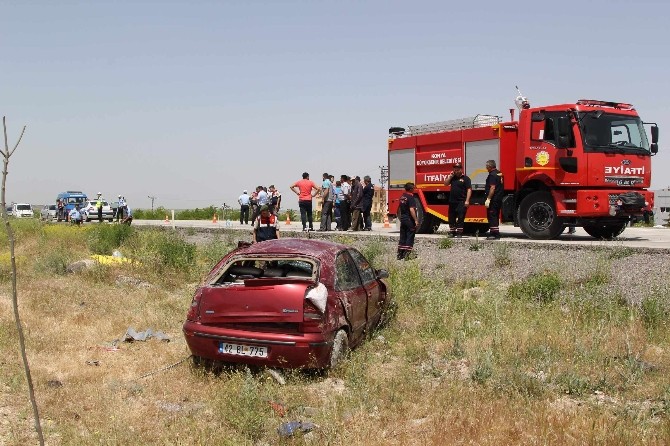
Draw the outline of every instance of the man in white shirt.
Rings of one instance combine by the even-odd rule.
[[[79,211],[79,205],[77,204],[69,213],[69,218],[70,222],[77,225],[81,225],[82,221],[82,217],[80,212]]]
[[[341,187],[343,196],[343,200],[340,202],[341,228],[342,231],[345,231],[350,228],[351,224],[351,186],[349,182],[349,177],[343,174],[341,177]]]
[[[240,204],[240,224],[245,224],[245,225],[249,223],[249,215],[250,197],[245,189],[238,199],[238,203]]]
[[[268,206],[270,199],[265,187],[259,185],[256,189],[257,193],[256,198],[257,205],[254,209],[252,217],[252,222],[254,222],[257,218],[260,213],[261,206]]]

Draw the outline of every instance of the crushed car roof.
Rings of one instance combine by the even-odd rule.
[[[331,257],[343,250],[348,248],[348,246],[341,244],[323,240],[295,238],[285,238],[281,239],[271,240],[253,244],[245,248],[239,249],[236,253],[253,254],[293,254],[313,256],[317,258],[326,257]]]

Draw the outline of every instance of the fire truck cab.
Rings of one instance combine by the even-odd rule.
[[[455,163],[462,163],[465,174],[471,178],[473,191],[466,217],[466,232],[484,232],[487,228],[484,187],[488,173],[485,167],[486,160],[493,160],[503,175],[504,196],[500,219],[521,227],[524,234],[533,239],[552,239],[558,237],[568,225],[581,226],[593,237],[610,239],[622,233],[632,216],[639,216],[653,208],[653,192],[649,191],[651,175],[651,156],[658,152],[658,127],[655,123],[643,123],[631,104],[593,100],[580,100],[575,103],[531,108],[526,100],[520,105],[519,121],[514,119],[514,109],[510,109],[510,121],[504,121],[498,116],[482,115],[450,121],[389,129],[388,150],[389,182],[388,207],[391,218],[397,215],[398,202],[406,182],[415,182],[419,221],[418,233],[433,233],[447,220],[450,187],[443,185]],[[648,140],[644,124],[648,124],[652,137]]]

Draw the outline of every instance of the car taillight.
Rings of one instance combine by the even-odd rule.
[[[190,307],[187,313],[187,320],[192,321],[197,321],[199,314],[199,309],[200,301],[202,294],[202,289],[198,289],[192,300]]]
[[[327,288],[322,284],[320,283],[315,287],[308,289],[306,293],[303,305],[303,332],[320,332],[325,318],[325,313],[327,297]]]
[[[318,310],[314,304],[305,299],[303,307],[303,318],[305,322],[314,321],[321,321],[324,315]]]
[[[324,314],[319,311],[318,308],[309,301],[305,299],[303,307],[303,317],[302,332],[320,332],[321,328],[324,318]]]

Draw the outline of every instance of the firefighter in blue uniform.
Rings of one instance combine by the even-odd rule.
[[[416,231],[418,224],[418,219],[416,211],[416,202],[413,194],[414,184],[409,182],[404,185],[405,191],[401,197],[399,206],[400,222],[400,233],[397,256],[397,260],[408,260],[413,248]]]
[[[503,182],[503,176],[501,172],[496,169],[496,163],[493,159],[486,162],[486,168],[489,173],[485,185],[485,197],[486,195],[485,205],[487,209],[487,215],[489,227],[489,234],[487,240],[500,240],[499,223],[499,217],[504,193]]]

